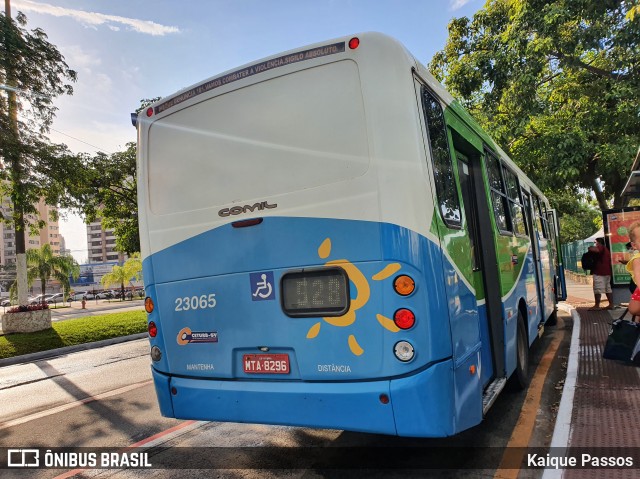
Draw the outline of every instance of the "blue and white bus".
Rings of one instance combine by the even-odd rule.
[[[138,191],[140,228],[153,375],[162,415],[177,418],[304,426],[422,437],[449,436],[478,424],[509,377],[516,386],[526,387],[528,351],[547,321],[555,319],[557,301],[562,295],[562,268],[557,247],[557,221],[543,194],[400,43],[382,34],[370,33],[328,41],[269,57],[210,78],[155,103],[138,116]]]

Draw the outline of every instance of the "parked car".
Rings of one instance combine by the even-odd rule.
[[[50,304],[59,303],[63,303],[64,301],[64,294],[62,293],[57,293],[55,294],[54,294],[50,297],[46,299],[46,302]]]
[[[47,300],[54,294],[41,294],[34,297],[30,298],[29,299],[29,304],[32,305],[41,304],[39,303],[45,302],[46,304]]]
[[[0,306],[4,307],[8,307],[12,305],[10,299],[5,299],[0,302]]]
[[[121,299],[122,297],[122,293],[121,289],[118,289],[113,291],[113,298],[116,299]],[[126,288],[125,290],[125,298],[126,296]]]
[[[89,292],[86,292],[84,296],[85,296],[87,300],[98,299],[108,299],[109,296],[108,293],[103,291],[97,292],[87,291]]]
[[[105,290],[104,293],[107,299],[112,299],[116,297],[116,292],[112,290]]]

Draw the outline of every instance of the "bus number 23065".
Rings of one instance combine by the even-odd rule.
[[[206,295],[206,294],[198,296],[190,296],[180,297],[175,299],[175,311],[185,311],[203,309],[214,308],[216,305],[215,293],[213,293]]]

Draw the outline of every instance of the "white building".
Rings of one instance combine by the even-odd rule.
[[[26,215],[27,221],[34,223],[38,219],[44,220],[45,226],[40,230],[38,235],[31,236],[28,226],[24,233],[26,250],[38,248],[47,243],[50,244],[54,254],[61,254],[60,246],[61,236],[59,232],[59,225],[57,220],[51,220],[50,215],[56,208],[45,204],[42,199],[37,206],[39,214],[39,219],[32,215]],[[0,264],[5,265],[15,264],[16,260],[16,232],[14,227],[5,223],[0,223]],[[5,217],[11,217],[13,210],[12,204],[10,198],[3,198],[0,209]]]
[[[87,225],[88,263],[101,263],[114,261],[123,262],[126,258],[125,254],[116,251],[116,237],[112,229],[104,229],[101,223],[101,218]]]

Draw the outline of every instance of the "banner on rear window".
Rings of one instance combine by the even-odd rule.
[[[333,44],[293,53],[268,60],[237,70],[227,74],[207,81],[173,97],[157,106],[154,109],[155,114],[161,113],[170,108],[201,94],[212,90],[224,85],[261,73],[277,68],[299,62],[344,52],[345,50],[345,41]]]

